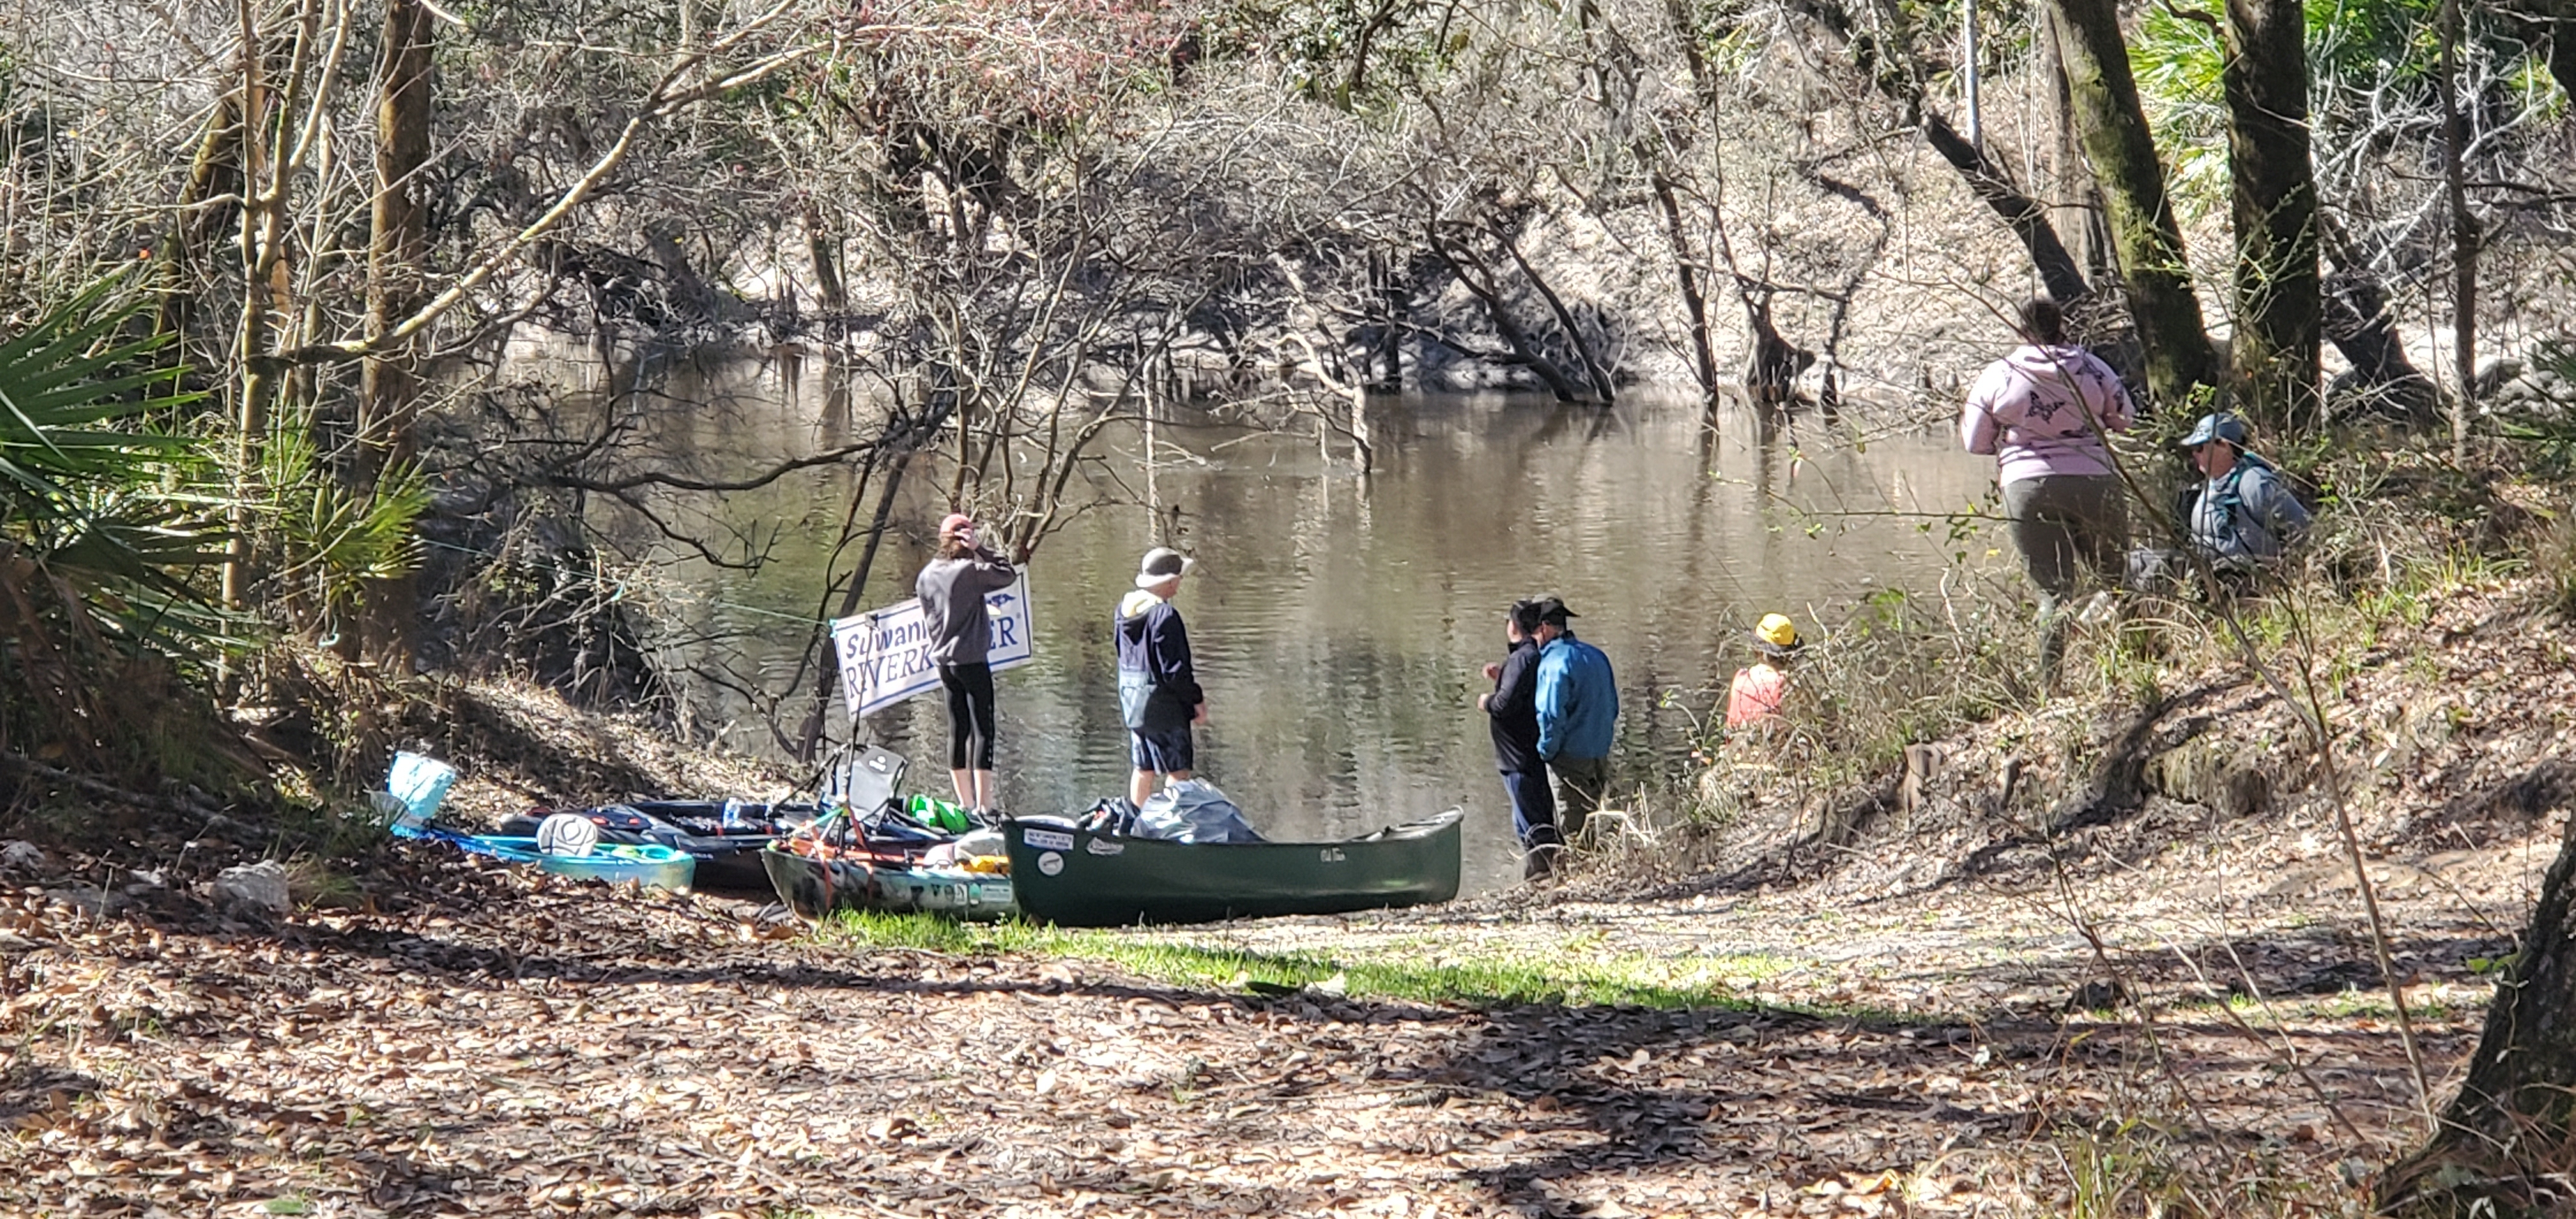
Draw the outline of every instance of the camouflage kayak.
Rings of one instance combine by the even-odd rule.
[[[1012,880],[1008,876],[858,857],[819,858],[773,847],[758,852],[779,899],[804,922],[818,923],[832,913],[848,910],[935,913],[966,920],[996,920],[1018,913]]]

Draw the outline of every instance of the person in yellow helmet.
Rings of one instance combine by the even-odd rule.
[[[1762,657],[1752,666],[1739,670],[1733,678],[1727,709],[1727,726],[1735,729],[1779,716],[1787,694],[1787,673],[1793,658],[1804,646],[1792,621],[1783,614],[1774,613],[1766,615],[1752,631],[1754,646]]]

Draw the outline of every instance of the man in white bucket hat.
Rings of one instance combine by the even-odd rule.
[[[1203,691],[1197,683],[1184,623],[1170,601],[1194,561],[1176,551],[1158,546],[1145,554],[1133,589],[1123,597],[1116,612],[1115,633],[1122,720],[1130,731],[1133,766],[1128,798],[1140,807],[1152,794],[1157,773],[1168,782],[1192,778],[1194,763],[1193,725],[1206,722]]]

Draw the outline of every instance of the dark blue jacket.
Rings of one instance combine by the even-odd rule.
[[[1534,641],[1525,640],[1513,646],[1502,664],[1497,684],[1485,703],[1499,771],[1507,773],[1537,773],[1544,769],[1537,749],[1540,735],[1536,699],[1539,662],[1539,650]]]
[[[1545,760],[1607,758],[1619,708],[1612,668],[1604,653],[1567,632],[1541,649],[1536,704],[1540,730],[1538,752]]]
[[[1141,590],[1129,592],[1120,604],[1115,624],[1117,667],[1121,672],[1146,674],[1163,697],[1185,708],[1193,708],[1205,699],[1197,680],[1184,624],[1179,612],[1167,602]]]

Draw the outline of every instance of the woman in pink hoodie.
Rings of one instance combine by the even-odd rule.
[[[1959,425],[1968,452],[1995,456],[2011,533],[2040,596],[2042,681],[2054,687],[2065,642],[2060,612],[2086,568],[2107,584],[2115,579],[2127,545],[2124,493],[2107,451],[2107,434],[2129,428],[2135,408],[2116,374],[2097,357],[2065,340],[2063,314],[2055,301],[2035,296],[2021,307],[2022,345],[1986,369],[1970,391]]]

